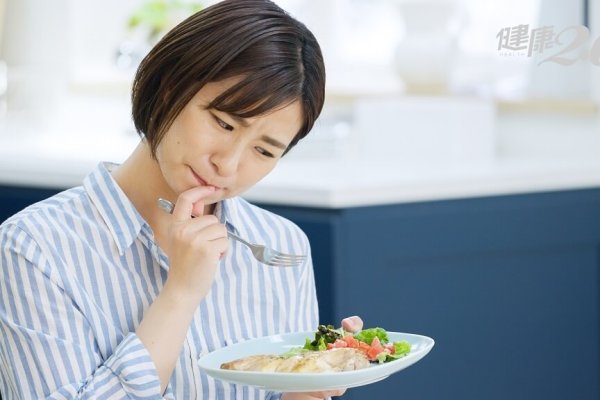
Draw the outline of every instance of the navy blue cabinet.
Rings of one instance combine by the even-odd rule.
[[[600,188],[342,209],[327,209],[267,205],[262,206],[291,219],[304,229],[311,240],[322,322],[338,324],[344,316],[359,314],[368,326],[378,325],[392,330],[423,334],[435,338],[436,345],[429,355],[413,366],[378,383],[348,391],[344,399],[389,398],[408,400],[498,400],[563,399],[594,400],[600,399]],[[54,191],[0,187],[0,221],[25,205],[50,195]]]
[[[25,187],[7,186],[0,185],[0,224],[9,217],[29,205],[42,200],[59,192],[59,189],[46,189]]]
[[[413,366],[381,382],[348,391],[344,399],[395,398],[406,400],[449,399],[463,400],[598,399],[600,395],[600,189],[581,190],[331,210],[273,206],[266,207],[293,220],[306,230],[311,239],[317,276],[322,322],[338,323],[345,316],[359,314],[368,326],[381,326],[391,330],[423,334],[435,338],[436,345],[428,356]]]

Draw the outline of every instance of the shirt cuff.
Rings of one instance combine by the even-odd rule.
[[[124,339],[116,348],[113,354],[104,364],[119,380],[122,384],[123,388],[128,395],[133,398],[162,399],[160,380],[156,367],[150,356],[149,352],[135,333],[130,333]]]
[[[281,399],[282,393],[280,392],[267,392],[265,396],[265,400],[279,400]]]

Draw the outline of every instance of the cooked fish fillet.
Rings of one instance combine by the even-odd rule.
[[[350,371],[369,367],[370,363],[366,357],[361,351],[351,348],[338,348],[325,351],[313,351],[290,357],[285,357],[269,355],[255,355],[231,361],[221,365],[222,369],[246,371],[279,372],[302,372],[306,373],[329,372]]]

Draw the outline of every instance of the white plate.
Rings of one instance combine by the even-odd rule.
[[[404,333],[388,332],[389,341],[393,342],[405,340],[411,344],[411,352],[403,358],[382,364],[373,364],[368,368],[352,371],[329,373],[295,373],[261,372],[226,370],[220,369],[221,364],[227,362],[247,356],[262,354],[280,355],[294,347],[303,346],[306,339],[314,337],[314,331],[278,335],[249,340],[216,350],[199,359],[199,366],[210,376],[233,383],[249,385],[269,390],[288,392],[307,392],[348,388],[361,386],[382,380],[395,373],[415,363],[425,356],[433,348],[434,340],[426,336]]]

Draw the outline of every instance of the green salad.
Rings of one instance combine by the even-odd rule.
[[[319,325],[317,330],[313,339],[307,338],[304,346],[292,349],[283,355],[286,356],[291,356],[308,351],[324,351],[336,348],[354,348],[364,353],[367,358],[372,362],[385,363],[404,357],[410,352],[411,348],[410,343],[404,341],[390,342],[387,332],[382,328],[378,327],[365,329],[357,333],[346,332],[341,328],[336,328],[332,325]]]

